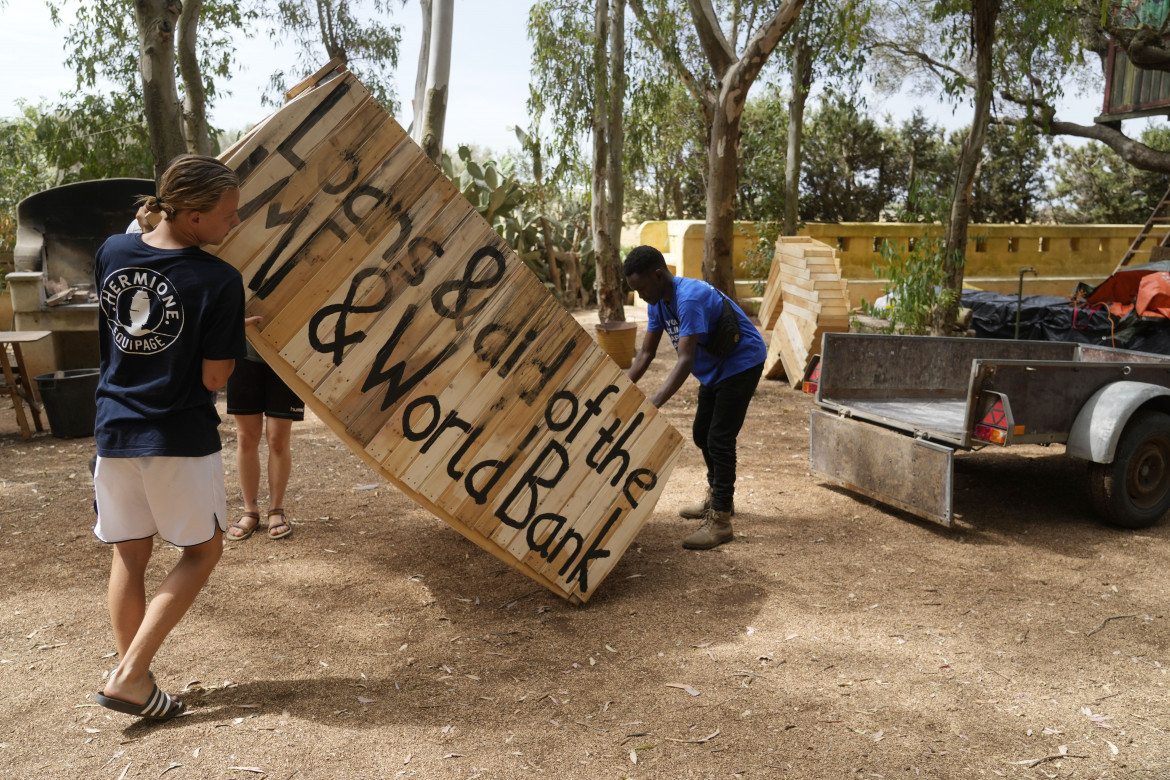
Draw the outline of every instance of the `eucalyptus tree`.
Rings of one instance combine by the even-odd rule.
[[[397,65],[402,31],[401,26],[382,21],[396,8],[405,5],[405,0],[258,0],[261,15],[267,22],[269,35],[278,45],[289,36],[296,53],[296,68],[293,74],[279,69],[270,77],[266,103],[278,104],[291,82],[315,71],[331,59],[337,59],[346,64],[391,114],[398,112],[394,75]]]
[[[864,65],[866,47],[863,42],[870,13],[870,0],[807,0],[784,48],[788,57],[791,87],[787,128],[787,153],[785,157],[784,207],[783,234],[792,236],[798,228],[802,147],[805,107],[813,81],[822,81],[831,93],[839,85],[855,87]]]
[[[257,16],[254,8],[220,0],[92,0],[49,0],[48,5],[53,23],[63,25],[66,7],[74,12],[65,32],[66,63],[76,72],[76,91],[63,99],[66,104],[92,99],[108,82],[112,87],[104,105],[124,111],[111,120],[123,124],[146,123],[157,177],[174,156],[185,151],[208,153],[214,151],[206,111],[222,91],[221,82],[234,70],[235,50],[232,33],[246,28]],[[180,100],[177,80],[181,74],[184,95]]]
[[[414,111],[412,137],[423,149],[429,158],[437,163],[441,160],[449,81],[454,0],[420,0],[423,20],[422,35],[413,107]]]
[[[721,5],[732,35],[726,35],[712,0],[686,0],[690,27],[683,27],[682,0],[628,0],[637,19],[639,36],[656,50],[669,70],[679,79],[701,108],[707,128],[706,150],[708,171],[703,269],[705,279],[729,295],[734,296],[734,273],[732,257],[741,119],[750,88],[786,32],[794,23],[805,0],[737,0]],[[684,47],[687,37],[697,42],[701,60]]]
[[[974,201],[973,189],[991,117],[992,100],[996,87],[1011,83],[1008,72],[1020,72],[1022,63],[1036,64],[1036,43],[1043,35],[1041,30],[1046,24],[1058,29],[1062,23],[1060,0],[910,0],[902,3],[886,2],[875,19],[875,45],[883,75],[909,73],[934,80],[951,99],[971,102],[971,121],[963,137],[956,166],[942,258],[944,289],[935,310],[933,332],[947,334],[954,328],[963,279],[968,229]],[[1051,83],[1040,86],[1051,91],[1060,87]]]
[[[533,84],[530,90],[529,106],[535,118],[532,138],[538,137],[535,125],[546,113],[553,118],[552,152],[579,159],[581,139],[588,133],[592,141],[590,171],[592,241],[595,254],[599,316],[602,322],[625,320],[619,257],[624,193],[624,117],[626,106],[625,0],[594,0],[591,8],[584,3],[571,0],[542,0],[530,8],[528,30],[534,46]],[[572,166],[560,166],[561,175],[572,172]]]

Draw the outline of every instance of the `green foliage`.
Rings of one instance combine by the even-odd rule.
[[[739,158],[738,192],[736,209],[737,219],[759,221],[778,220],[784,214],[785,171],[789,115],[785,96],[777,86],[771,85],[747,102],[741,121],[741,142]]]
[[[625,201],[627,214],[634,221],[657,219],[692,219],[704,217],[707,170],[705,147],[705,122],[694,101],[676,79],[655,78],[641,81],[631,87],[631,105],[639,107],[626,115],[625,167],[627,186]]]
[[[756,221],[756,228],[758,232],[756,243],[745,251],[742,266],[745,273],[753,280],[753,292],[757,295],[763,295],[774,258],[776,241],[781,232],[783,225],[781,221]]]
[[[1051,141],[1042,137],[1030,126],[1015,127],[1004,125],[993,125],[988,128],[988,134],[983,147],[983,160],[973,187],[972,221],[988,223],[1013,223],[1020,224],[1035,221],[1046,192],[1043,169]]]
[[[77,92],[94,91],[103,80],[111,82],[127,97],[141,101],[140,52],[133,0],[48,0],[50,15],[55,25],[62,24],[64,10],[68,7],[74,11],[74,21],[65,29],[64,42],[67,65],[75,72]],[[198,56],[209,108],[222,92],[221,83],[229,77],[236,64],[237,44],[232,35],[233,31],[241,30],[247,32],[259,17],[261,8],[255,4],[204,0],[200,10]]]
[[[341,56],[374,97],[393,115],[399,110],[395,87],[394,72],[397,66],[401,39],[401,25],[385,24],[377,18],[383,14],[389,15],[394,7],[404,5],[404,0],[368,0],[361,2],[346,0],[259,0],[260,17],[267,20],[271,39],[279,45],[290,39],[297,53],[296,73],[277,71],[271,76],[265,102],[278,106],[289,87],[325,64],[332,57]]]
[[[862,307],[867,314],[889,320],[889,331],[899,330],[909,334],[924,334],[930,330],[934,308],[956,299],[958,293],[942,288],[945,281],[944,261],[945,245],[945,221],[949,208],[949,199],[926,192],[916,185],[910,192],[907,206],[898,212],[897,221],[919,223],[923,229],[922,234],[908,242],[907,247],[890,240],[883,241],[880,250],[882,262],[873,265],[876,276],[888,280],[885,289],[888,308],[879,310],[864,300]]]
[[[803,191],[800,214],[806,221],[876,221],[896,193],[897,167],[891,163],[898,141],[889,129],[880,127],[873,119],[860,114],[855,106],[841,99],[824,100],[806,123],[802,172]]]
[[[1126,164],[1115,151],[1099,143],[1092,141],[1078,146],[1058,142],[1053,151],[1054,158],[1052,196],[1055,200],[1053,215],[1058,222],[1075,224],[1082,223],[1125,224],[1144,223],[1170,186],[1170,176],[1136,169]],[[1151,127],[1142,132],[1141,141],[1152,148],[1170,152],[1170,129],[1163,127]]]
[[[152,162],[140,103],[129,95],[116,93],[106,97],[91,95],[75,97],[53,108],[24,105],[20,117],[0,121],[0,250],[12,249],[15,237],[15,207],[25,197],[53,186],[96,178],[129,177],[153,178]]]
[[[446,152],[442,158],[442,168],[444,173],[484,218],[504,237],[508,229],[518,229],[516,214],[518,208],[525,200],[524,189],[514,175],[516,166],[512,160],[506,157],[499,163],[490,159],[480,162],[475,161],[470,147],[463,145],[458,148],[459,163],[455,163]]]

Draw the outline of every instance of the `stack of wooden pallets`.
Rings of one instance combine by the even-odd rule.
[[[795,388],[801,382],[812,355],[818,351],[823,332],[847,332],[849,328],[848,294],[835,250],[823,243],[804,236],[778,237],[773,262],[760,314],[761,326],[772,331],[764,375],[772,380],[786,377]]]

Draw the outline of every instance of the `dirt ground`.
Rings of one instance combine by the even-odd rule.
[[[192,711],[173,722],[151,726],[95,706],[92,698],[116,660],[104,602],[110,552],[92,536],[91,439],[21,438],[9,410],[0,408],[0,778],[528,778],[978,778],[1170,778],[1170,631],[1166,619],[1170,523],[1140,532],[1115,531],[1095,521],[1083,492],[1083,469],[1053,446],[958,456],[956,526],[947,530],[826,486],[808,474],[808,398],[782,383],[763,382],[740,440],[735,541],[710,552],[683,551],[678,542],[695,526],[676,511],[699,495],[702,459],[689,443],[651,520],[587,606],[572,607],[486,554],[386,484],[313,418],[294,428],[295,467],[289,493],[295,533],[284,541],[255,537],[228,548],[207,587],[157,657],[154,671],[165,690],[180,692]],[[688,433],[696,396],[694,380],[665,408],[673,424]],[[222,425],[229,490],[235,485],[234,426]],[[150,573],[154,584],[175,561],[176,549],[160,544]],[[643,386],[656,387],[673,361],[667,344]]]

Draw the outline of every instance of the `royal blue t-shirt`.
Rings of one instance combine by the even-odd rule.
[[[740,326],[741,338],[731,354],[723,358],[715,357],[703,347],[711,337],[723,310],[724,295],[706,281],[677,276],[673,278],[673,301],[662,300],[657,304],[648,306],[648,332],[666,330],[677,352],[680,337],[696,335],[700,338],[692,373],[702,385],[708,386],[763,363],[766,357],[766,346],[761,335],[742,310],[733,302],[732,306]]]
[[[229,264],[196,247],[168,251],[147,245],[140,234],[119,234],[108,239],[96,253],[95,276],[99,298],[100,377],[97,390],[96,445],[101,457],[133,457],[156,456],[201,457],[221,450],[214,393],[203,386],[202,360],[239,359],[245,357],[244,294],[241,274]]]

